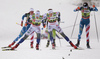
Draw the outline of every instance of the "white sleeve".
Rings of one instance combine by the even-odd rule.
[[[43,15],[43,19],[46,19],[47,18],[47,14],[46,13]]]

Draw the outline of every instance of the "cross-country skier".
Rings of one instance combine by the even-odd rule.
[[[56,40],[56,35],[60,40],[60,37],[56,34],[56,30],[54,28],[52,31],[53,41],[54,39],[54,44],[56,47],[55,38]],[[48,47],[50,43],[50,34],[48,34],[48,38],[47,42],[46,47]],[[60,24],[60,18],[57,20],[58,24]],[[59,15],[60,17],[60,12]],[[47,24],[48,25],[48,21]],[[49,26],[47,26],[47,27],[48,27]],[[47,30],[48,32],[48,29]]]
[[[95,6],[94,4],[92,9],[92,7],[89,7],[88,3],[86,2],[84,2],[83,5],[84,6],[78,7],[74,10],[74,12],[79,11],[81,11],[82,15],[82,18],[80,22],[79,31],[78,38],[76,46],[78,47],[80,45],[80,41],[82,33],[84,26],[85,24],[86,30],[86,35],[87,41],[86,39],[87,43],[86,45],[88,49],[89,47],[90,49],[89,40],[89,36],[90,22],[90,12],[93,11],[98,11],[98,10]]]
[[[34,13],[34,9],[32,8],[30,8],[30,12],[28,13],[26,13],[22,16],[21,27],[22,25],[23,27],[20,33],[16,39],[10,44],[7,46],[10,47],[15,44],[16,40],[17,42],[19,38],[20,39],[29,28],[31,24],[27,24],[27,26],[24,26],[23,25],[24,18],[31,14],[32,13]],[[32,33],[31,41],[31,45],[30,43],[31,48],[33,48],[33,43],[34,35]],[[25,22],[29,22],[30,18],[27,18],[29,19]]]
[[[41,35],[41,31],[40,26],[42,22],[43,16],[40,15],[40,11],[38,10],[37,9],[36,13],[33,13],[27,16],[29,17],[26,18],[30,18],[30,20],[27,24],[26,22],[26,26],[29,22],[31,25],[29,29],[28,29],[24,36],[15,46],[11,48],[13,50],[19,46],[23,41],[29,37],[29,35],[30,35],[35,32],[36,32],[37,36],[36,50],[39,50],[39,45],[40,41],[41,37],[40,39]]]
[[[55,49],[54,40],[52,34],[52,30],[54,29],[58,32],[64,37],[67,42],[69,42],[70,45],[76,49],[77,49],[77,45],[76,47],[69,39],[63,32],[62,30],[58,24],[57,20],[61,19],[60,18],[59,12],[53,12],[53,10],[52,9],[48,9],[48,13],[45,15],[46,19],[46,20],[48,23],[47,27],[48,25],[48,31],[50,35],[51,45],[52,43],[52,49]]]

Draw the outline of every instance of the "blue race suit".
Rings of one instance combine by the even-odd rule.
[[[17,38],[12,42],[15,42],[19,40],[17,39],[20,39],[29,28],[31,24],[27,24],[27,26],[23,26],[23,27],[20,33]],[[22,22],[26,16],[27,18],[27,15],[30,13],[25,13],[22,17]],[[28,18],[28,20],[27,23],[29,20]]]
[[[79,29],[78,40],[80,41],[83,30],[85,24],[86,30],[86,34],[87,42],[89,42],[89,35],[90,23],[90,12],[93,11],[97,11],[99,10],[95,7],[96,8],[87,7],[86,11],[84,8],[85,7],[80,7],[80,9],[75,9],[74,11],[79,11],[80,10],[82,13],[82,18],[80,22]]]

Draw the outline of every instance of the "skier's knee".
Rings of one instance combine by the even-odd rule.
[[[63,32],[61,33],[60,33],[63,37],[67,37],[66,36]]]
[[[41,35],[40,33],[37,33],[37,39],[40,39]]]
[[[23,38],[24,40],[27,39],[28,35],[25,35]]]

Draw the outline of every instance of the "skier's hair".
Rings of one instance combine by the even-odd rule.
[[[34,11],[33,7],[32,9],[31,7],[29,11]]]
[[[83,7],[88,7],[88,3],[86,2],[84,2],[83,5]]]
[[[53,10],[52,9],[48,9],[48,13],[53,13]]]
[[[36,14],[40,15],[40,11],[38,10],[37,9]]]
[[[40,12],[38,9],[36,12]]]
[[[53,9],[50,9],[52,8],[48,9],[48,11]]]

